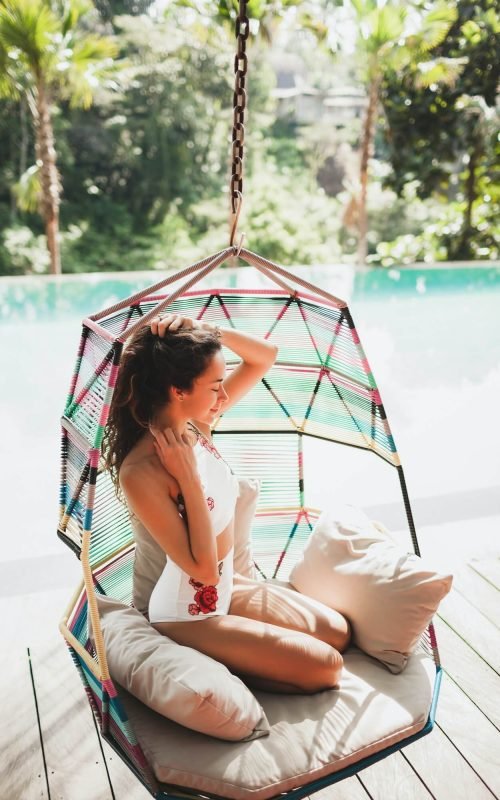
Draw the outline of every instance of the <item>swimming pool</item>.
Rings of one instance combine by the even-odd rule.
[[[497,420],[500,392],[500,264],[474,267],[428,268],[353,271],[348,267],[301,269],[297,272],[347,301],[381,392],[414,504],[417,528],[433,519],[451,520],[500,514],[498,485],[500,480],[500,434]],[[57,514],[59,421],[75,359],[82,318],[158,280],[157,272],[111,275],[75,275],[58,278],[5,278],[0,280],[0,364],[2,383],[0,402],[3,424],[0,476],[4,490],[3,517],[7,531],[16,530],[2,558],[11,559],[58,553],[61,546],[54,534]],[[369,453],[365,459],[349,448],[338,448],[339,454],[330,460],[328,479],[345,501],[363,504],[375,516],[396,528],[404,523],[398,482],[392,470]],[[218,272],[207,283],[246,288],[262,284],[261,279],[251,268]],[[320,475],[312,471],[308,479],[321,496]]]

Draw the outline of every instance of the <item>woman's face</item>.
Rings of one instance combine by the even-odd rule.
[[[184,410],[190,419],[198,420],[211,424],[222,412],[227,399],[227,394],[223,386],[223,381],[225,377],[226,366],[222,351],[217,351],[212,357],[203,373],[196,378],[191,391],[185,392],[183,405]]]

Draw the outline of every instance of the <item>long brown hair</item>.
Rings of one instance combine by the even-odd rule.
[[[104,437],[102,449],[106,468],[110,471],[113,482],[119,493],[118,474],[124,459],[148,428],[159,410],[169,401],[171,387],[187,391],[191,390],[195,379],[205,371],[212,356],[221,349],[221,344],[215,333],[203,330],[182,330],[172,333],[166,332],[163,337],[153,334],[148,325],[133,335],[123,352]]]

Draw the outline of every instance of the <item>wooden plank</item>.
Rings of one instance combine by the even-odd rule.
[[[481,712],[451,680],[445,675],[443,679],[438,706],[438,716],[439,724],[443,731],[453,742],[463,756],[476,771],[494,795],[500,795],[500,735],[498,731]]]
[[[387,800],[387,798],[397,798],[397,800],[429,800],[433,797],[421,780],[401,753],[394,754],[376,763],[359,773],[359,778],[372,800]]]
[[[431,733],[419,740],[405,747],[403,753],[426,786],[437,800],[492,800],[493,796],[491,792],[437,725]],[[396,795],[389,795],[390,798],[396,799]],[[438,704],[438,718],[440,709]]]
[[[345,779],[331,786],[314,793],[305,800],[369,800],[369,795],[365,790],[358,776],[354,776]]]
[[[476,559],[471,559],[470,566],[479,574],[487,580],[498,590],[500,590],[500,557],[492,556],[488,558]]]
[[[0,691],[0,705],[3,723],[0,727],[0,797],[9,799],[36,800],[49,798],[44,762],[27,650],[22,647],[13,652],[9,649],[7,658],[2,660]]]
[[[453,589],[440,604],[439,616],[475,650],[496,672],[500,674],[500,630],[460,594]]]
[[[490,721],[500,729],[500,704],[498,700],[500,696],[500,676],[494,671],[481,659],[477,655],[469,645],[465,642],[441,619],[435,618],[434,622],[443,666],[446,672],[481,710]]]
[[[112,800],[113,796],[90,707],[80,678],[62,638],[51,639],[48,644],[35,646],[32,652],[32,663],[35,686],[38,702],[51,798],[69,798],[77,800]]]
[[[454,573],[453,588],[463,596],[494,625],[500,629],[500,592],[486,579],[469,565],[465,565]]]

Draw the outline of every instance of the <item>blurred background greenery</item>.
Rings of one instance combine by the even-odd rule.
[[[403,0],[250,0],[249,62],[244,175],[244,202],[240,230],[247,231],[245,246],[283,264],[361,263],[381,267],[424,261],[482,260],[499,258],[498,99],[500,20],[494,0]],[[235,1],[193,0],[0,0],[0,275],[178,268],[226,246],[229,234],[228,193],[232,115]]]

